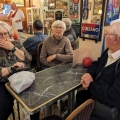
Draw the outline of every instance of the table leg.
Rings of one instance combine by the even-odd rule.
[[[74,109],[74,98],[75,96],[74,91],[68,94],[68,108],[70,114]]]
[[[20,120],[20,110],[19,112],[20,108],[19,110],[19,105],[18,101],[16,101],[17,105],[18,116],[18,120]]]

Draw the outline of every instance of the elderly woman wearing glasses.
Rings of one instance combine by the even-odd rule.
[[[55,21],[52,25],[52,28],[53,36],[49,37],[44,40],[40,56],[40,61],[46,66],[51,67],[59,64],[63,62],[72,62],[73,58],[73,51],[71,45],[71,44],[68,38],[63,36],[64,31],[66,30],[66,26],[64,22],[59,20]]]
[[[5,83],[8,82],[8,77],[13,73],[12,68],[14,68],[14,66],[17,66],[19,70],[23,68],[30,63],[31,59],[31,57],[27,51],[25,50],[23,46],[21,46],[19,42],[10,42],[9,37],[9,36],[11,29],[9,25],[1,21],[0,22],[0,120],[7,120],[13,108],[13,98],[10,94],[6,89],[5,87]]]

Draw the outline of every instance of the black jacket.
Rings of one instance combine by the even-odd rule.
[[[108,55],[108,49],[107,49],[98,60],[97,62],[93,63],[93,65],[89,70],[88,68],[88,73],[90,73],[94,80],[94,82],[91,82],[88,89],[90,93],[94,98],[102,103],[103,103],[109,106],[118,107],[116,108],[120,109],[120,62],[118,65],[116,70],[115,69],[117,64],[119,60],[118,60],[112,64],[111,64],[106,67],[105,66],[107,61]],[[118,116],[119,118],[116,120],[120,120],[120,112],[119,114],[118,112]],[[115,73],[116,72],[116,75]]]

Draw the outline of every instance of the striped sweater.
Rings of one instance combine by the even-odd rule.
[[[55,36],[50,36],[52,37],[49,37],[44,40],[40,56],[40,59],[41,63],[42,63],[47,66],[51,67],[59,64],[63,62],[72,62],[73,60],[73,51],[71,45],[71,44],[68,38],[63,36],[61,39],[57,40],[53,37]],[[47,61],[47,57],[54,54],[56,54],[56,59],[52,60],[49,64]]]

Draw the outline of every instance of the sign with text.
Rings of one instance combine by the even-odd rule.
[[[97,24],[83,23],[82,24],[81,34],[86,34],[90,35],[99,36],[100,30],[100,26]]]

